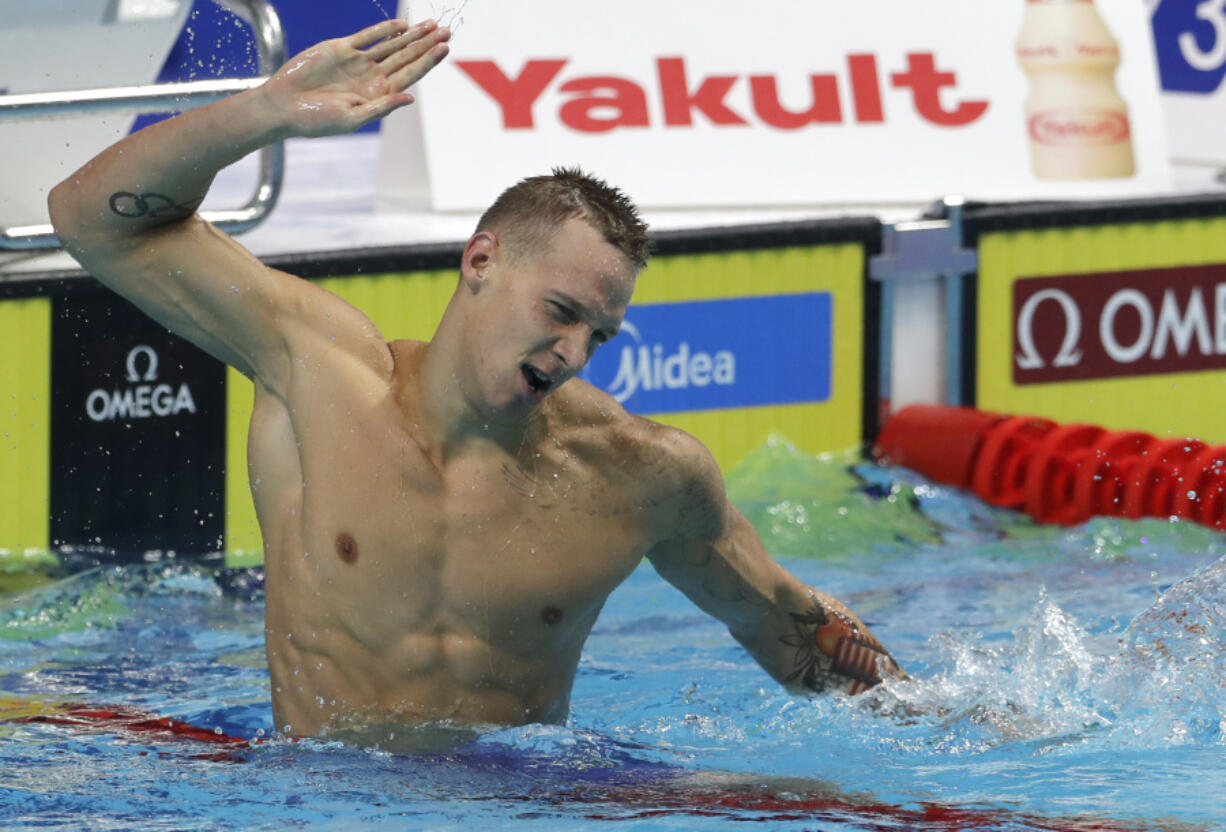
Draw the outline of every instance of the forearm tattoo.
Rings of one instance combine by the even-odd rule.
[[[119,216],[133,219],[147,217],[162,219],[180,219],[191,215],[203,201],[203,197],[176,204],[174,199],[165,195],[149,192],[138,194],[126,191],[119,191],[112,194],[109,199],[109,206],[112,212]]]
[[[815,595],[810,594],[811,607],[803,613],[790,613],[795,631],[780,637],[780,642],[796,649],[792,673],[786,679],[787,683],[799,680],[807,689],[820,693],[832,688],[841,688],[854,695],[880,683],[879,661],[883,660],[887,669],[897,671],[898,667],[883,646],[870,634],[863,632],[852,620],[824,606]]]

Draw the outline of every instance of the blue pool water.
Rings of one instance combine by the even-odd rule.
[[[7,829],[531,829],[548,822],[552,828],[738,829],[756,819],[775,829],[996,829],[1001,830],[1226,829],[1226,539],[1191,524],[1097,520],[1073,529],[1043,527],[907,473],[834,458],[813,459],[773,442],[729,475],[729,491],[789,570],[851,603],[914,676],[854,699],[789,696],[770,680],[729,636],[644,565],[612,596],[584,650],[568,725],[499,729],[454,755],[410,757],[322,742],[265,741],[220,753],[207,744],[164,736],[13,720],[64,701],[138,708],[254,740],[273,734],[262,642],[263,589],[258,572],[226,570],[205,562],[95,567],[66,576],[8,575],[2,586],[43,582],[0,595],[0,721],[0,804],[0,826]]]

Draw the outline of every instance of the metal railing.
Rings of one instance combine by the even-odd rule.
[[[285,61],[285,40],[280,18],[268,0],[213,0],[248,23],[256,36],[258,77],[35,93],[0,95],[0,120],[112,111],[133,111],[139,113],[179,111],[203,105],[260,85]],[[259,178],[254,193],[246,205],[239,209],[201,212],[201,216],[228,233],[237,234],[259,225],[271,212],[280,194],[284,171],[284,145],[279,142],[261,149],[259,156]],[[50,224],[0,227],[0,249],[49,249],[61,246]]]

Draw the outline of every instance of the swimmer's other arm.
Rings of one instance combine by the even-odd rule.
[[[326,319],[343,331],[364,332],[361,322],[342,311],[322,299],[324,291],[270,268],[195,214],[218,170],[281,138],[345,134],[413,101],[405,91],[446,56],[448,32],[429,22],[411,28],[403,21],[386,21],[351,36],[321,43],[296,56],[261,86],[148,127],[111,146],[55,187],[48,196],[51,219],[62,244],[93,276],[133,302],[156,320],[244,373],[281,386],[288,371],[287,329],[321,326]]]
[[[666,525],[671,521],[673,533],[655,545],[647,555],[659,573],[680,589],[703,610],[725,623],[731,633],[774,678],[791,690],[821,693],[838,689],[854,695],[879,683],[883,674],[905,676],[904,672],[858,617],[837,599],[803,584],[767,555],[756,531],[740,511],[728,502],[721,473],[706,448],[685,433],[669,430],[661,446],[672,472],[661,518]]]

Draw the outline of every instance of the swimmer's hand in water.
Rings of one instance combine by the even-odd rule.
[[[411,26],[404,20],[387,20],[347,37],[321,42],[293,57],[258,90],[278,115],[286,135],[311,137],[349,133],[415,100],[405,91],[430,71],[447,55],[450,30],[430,20]]]

